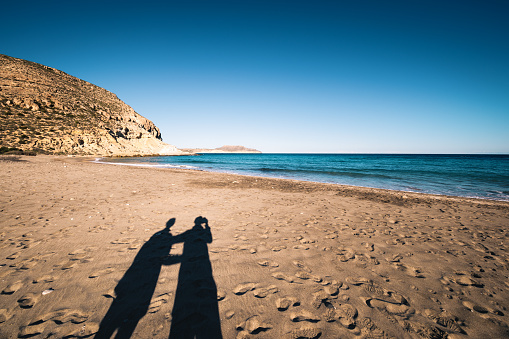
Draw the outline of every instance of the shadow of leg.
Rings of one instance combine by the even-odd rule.
[[[213,242],[207,219],[199,217],[195,221],[195,226],[184,233],[184,245],[174,305],[172,313],[172,323],[169,338],[174,339],[188,338],[207,339],[222,339],[217,297],[217,289],[213,276],[211,263],[209,257],[207,243]]]

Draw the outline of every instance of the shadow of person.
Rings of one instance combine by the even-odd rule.
[[[213,339],[222,338],[217,296],[217,288],[213,278],[212,269],[209,257],[207,244],[212,242],[211,232],[207,219],[200,216],[195,219],[195,224],[193,228],[177,236],[176,242],[185,242],[182,255],[174,304],[172,312],[172,321],[169,339],[179,339],[193,338],[200,339]]]
[[[140,319],[146,314],[159,277],[162,265],[170,265],[169,254],[173,243],[170,231],[170,227],[174,225],[176,219],[172,218],[167,223],[165,229],[157,232],[142,246],[133,261],[131,265],[117,285],[115,289],[116,296],[104,318],[100,323],[100,327],[95,338],[111,338],[116,329],[117,331],[115,338],[125,339],[130,338],[136,327]]]

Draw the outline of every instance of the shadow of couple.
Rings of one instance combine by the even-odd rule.
[[[213,277],[207,244],[212,242],[212,235],[207,219],[200,216],[196,218],[193,227],[181,234],[173,236],[170,231],[175,222],[175,218],[170,219],[167,223],[165,229],[155,233],[141,248],[134,259],[131,265],[117,285],[115,289],[116,296],[101,323],[95,338],[111,338],[116,331],[115,339],[130,338],[141,318],[147,313],[159,276],[162,266],[180,263],[180,267],[172,314],[169,339],[182,338],[222,338],[217,299],[217,288]],[[184,243],[182,255],[170,255],[172,244]]]

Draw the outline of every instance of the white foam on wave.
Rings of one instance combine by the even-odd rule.
[[[138,167],[159,168],[167,168],[188,169],[199,169],[198,167],[186,165],[182,165],[160,164],[156,164],[134,163],[126,163],[116,162],[100,161],[104,158],[97,158],[92,162],[97,163],[103,164],[118,165],[125,166]]]

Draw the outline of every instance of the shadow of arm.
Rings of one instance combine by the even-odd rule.
[[[186,231],[182,233],[177,235],[172,236],[171,241],[172,244],[180,243],[185,242],[186,238],[187,236],[188,238],[188,231]]]
[[[213,239],[212,238],[211,230],[207,223],[206,225],[205,223],[205,233],[204,240],[208,243],[212,243]]]

